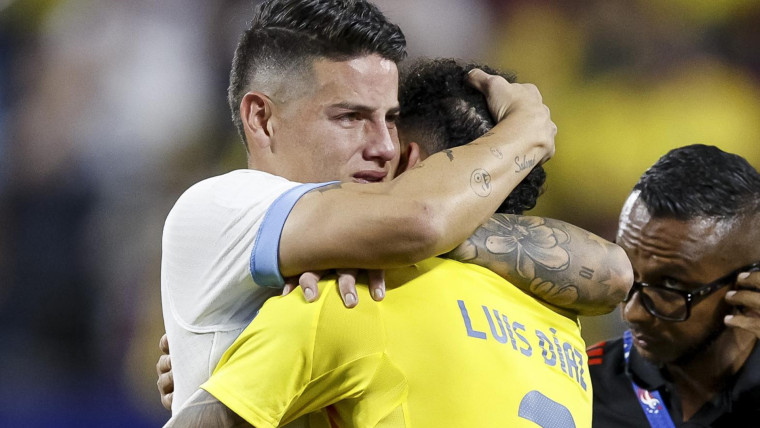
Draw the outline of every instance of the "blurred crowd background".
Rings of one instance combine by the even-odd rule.
[[[163,220],[179,194],[196,180],[246,166],[244,151],[231,123],[225,97],[232,52],[256,2],[248,0],[105,0],[0,0],[0,427],[158,427],[170,417],[160,404],[155,373],[159,339],[164,330],[160,304],[160,251]],[[531,213],[567,220],[611,240],[614,236],[619,209],[639,175],[668,149],[691,143],[713,144],[746,157],[757,168],[760,164],[760,1],[754,0],[375,0],[378,5],[405,30],[411,56],[456,57],[516,71],[520,81],[537,83],[558,127],[556,157],[547,164],[547,191]],[[583,319],[584,336],[589,344],[621,333],[618,311],[607,316]]]

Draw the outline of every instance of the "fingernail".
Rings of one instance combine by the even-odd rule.
[[[307,301],[311,302],[314,298],[314,294],[313,292],[310,288],[306,288],[305,290],[304,288],[304,295]]]
[[[748,272],[743,272],[739,274],[737,278],[741,280],[747,279],[750,275],[750,273]]]
[[[737,292],[732,290],[726,293],[726,297],[730,298],[734,296]]]
[[[351,293],[347,293],[344,297],[344,302],[346,306],[352,306],[356,304],[357,300],[355,295]]]
[[[373,291],[373,295],[375,300],[379,300],[383,299],[384,295],[384,293],[383,289],[379,288],[378,288]]]

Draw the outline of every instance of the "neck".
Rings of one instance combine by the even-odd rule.
[[[738,372],[749,356],[757,340],[756,336],[748,331],[735,328],[727,328],[719,337],[686,361],[682,361],[666,364],[665,366],[674,383],[681,401],[684,422],[689,420],[705,403],[709,401],[726,386],[729,379]]]

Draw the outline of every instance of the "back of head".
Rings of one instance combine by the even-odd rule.
[[[272,91],[283,91],[296,78],[309,75],[313,61],[319,59],[341,61],[367,55],[375,54],[398,63],[406,57],[406,43],[404,35],[398,26],[389,22],[376,6],[364,0],[268,0],[259,5],[247,30],[242,34],[234,55],[228,91],[228,100],[232,113],[233,121],[241,136],[245,141],[239,110],[241,99],[249,90]]]
[[[496,71],[487,66],[478,64],[464,64],[452,59],[420,59],[403,69],[399,91],[399,99],[401,106],[401,118],[398,125],[401,136],[407,141],[417,141],[428,154],[455,147],[468,143],[480,137],[493,127],[495,123],[490,114],[486,100],[482,94],[465,83],[466,74],[474,68],[479,68],[491,74],[499,74],[511,83],[516,80],[513,74]],[[497,211],[502,213],[519,214],[534,207],[538,196],[542,193],[546,175],[542,167],[538,166],[514,189]]]
[[[730,218],[757,212],[760,207],[760,173],[740,156],[725,152],[714,146],[695,144],[674,149],[663,156],[643,174],[634,187],[634,191],[639,191],[639,197],[644,203],[653,217],[667,217],[685,220],[703,217]]]

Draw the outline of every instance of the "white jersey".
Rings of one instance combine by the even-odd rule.
[[[169,342],[174,380],[172,411],[176,412],[210,375],[224,352],[251,321],[266,299],[281,293],[281,278],[279,274],[276,246],[263,241],[279,240],[281,227],[295,202],[307,191],[324,184],[302,184],[256,170],[237,170],[226,174],[204,180],[192,186],[180,197],[168,215],[164,228],[162,244],[161,289],[164,321]],[[266,214],[268,224],[280,225],[260,233],[259,228]],[[270,275],[252,277],[253,262],[263,266],[256,266],[257,274],[264,271]],[[253,257],[254,245],[264,248],[261,256]]]

